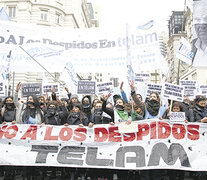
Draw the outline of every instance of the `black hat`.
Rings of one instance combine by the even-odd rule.
[[[76,106],[74,107],[78,107],[81,112],[82,110],[82,105],[79,103],[76,103],[72,105],[74,106],[72,107]]]
[[[117,94],[115,94],[114,96],[113,94],[113,99],[114,103],[115,103],[117,99],[121,98],[121,96]]]

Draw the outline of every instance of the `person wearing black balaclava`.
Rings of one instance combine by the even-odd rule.
[[[91,127],[95,124],[108,124],[113,122],[112,118],[108,115],[103,112],[102,106],[103,102],[99,100],[94,104],[94,112],[91,117],[89,125],[89,127]]]
[[[66,108],[64,106],[61,108],[59,107],[58,109],[58,103],[56,101],[52,101],[48,103],[48,107],[46,113],[44,117],[44,120],[45,124],[54,125],[63,125],[64,123],[64,119],[67,118],[68,113],[67,112]]]
[[[78,103],[76,104],[73,105],[72,113],[71,111],[68,117],[66,121],[65,119],[64,125],[66,126],[71,125],[78,125],[82,127],[83,126],[87,126],[88,124],[88,119],[82,111],[82,107],[80,103]]]
[[[13,97],[9,96],[5,98],[3,102],[3,107],[1,111],[2,121],[3,125],[4,124],[8,122],[12,122],[10,123],[15,124],[16,122],[16,109],[14,104]]]
[[[197,95],[194,101],[194,105],[193,112],[194,122],[199,122],[206,123],[207,121],[207,113],[206,102],[206,98],[203,96],[198,95],[198,97]]]
[[[91,119],[92,112],[91,114],[92,107],[91,102],[91,98],[88,94],[86,97],[85,95],[82,99],[82,105],[83,111],[86,115],[89,120]]]

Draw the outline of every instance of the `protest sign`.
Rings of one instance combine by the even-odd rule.
[[[12,124],[0,125],[1,132],[0,135],[0,150],[1,158],[0,165],[20,166],[63,167],[92,168],[117,169],[127,170],[168,169],[177,169],[191,171],[206,171],[207,163],[207,146],[206,135],[207,124],[203,123],[189,123],[185,124],[181,123],[172,124],[165,120],[160,121],[157,119],[148,119],[150,120],[138,121],[137,124],[138,133],[118,133],[118,126],[111,126],[107,124],[99,125],[95,125],[91,128],[86,126],[82,127],[76,126],[54,126],[48,125],[40,127],[40,125],[18,124]],[[200,128],[201,125],[206,128]]]
[[[149,83],[150,81],[150,74],[148,73],[135,73],[135,84],[142,83]]]
[[[195,81],[185,80],[181,80],[180,83],[180,85],[184,87],[184,95],[189,97],[193,97],[194,98],[197,92],[197,82]]]
[[[170,115],[170,123],[184,123],[186,119],[185,116],[185,112],[171,112]]]
[[[105,83],[101,83],[97,84],[97,88],[96,86],[97,90],[97,94],[100,95],[104,94],[113,93],[114,91],[114,87],[112,82],[107,82]]]
[[[30,84],[23,83],[22,86],[22,97],[28,97],[29,95],[33,95],[40,96],[42,93],[42,84],[40,83],[32,83],[34,84],[30,83],[32,84],[28,83]]]
[[[93,81],[78,81],[78,94],[95,94],[95,82]]]
[[[204,96],[207,97],[207,85],[199,85],[199,94]]]
[[[190,65],[192,64],[192,60],[194,55],[192,51],[191,50],[191,45],[184,37],[180,37],[182,38],[180,39],[176,53],[176,57],[186,63]]]
[[[156,92],[160,95],[161,95],[162,89],[162,85],[156,84],[147,84],[147,93],[146,97],[149,97],[151,92]]]
[[[56,88],[55,89],[55,93],[58,95],[60,91],[59,86],[59,84],[45,84],[43,85],[42,86],[42,91],[43,93],[41,94],[46,95],[48,92],[50,95],[52,87]]]
[[[138,132],[138,127],[137,123],[133,122],[130,124],[126,124],[126,122],[120,122],[118,125],[119,134],[120,133],[131,133]]]
[[[182,86],[172,84],[168,83],[166,83],[163,85],[162,96],[164,98],[169,99],[181,102],[183,101],[184,91],[184,87]]]

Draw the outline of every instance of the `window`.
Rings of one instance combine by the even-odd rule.
[[[60,16],[62,16],[58,13],[56,13],[55,19],[55,23],[58,24],[60,24]]]
[[[8,7],[9,13],[9,17],[13,18],[16,17],[16,7]]]
[[[44,12],[42,9],[40,19],[43,21],[47,21],[47,17],[48,11],[44,10]]]

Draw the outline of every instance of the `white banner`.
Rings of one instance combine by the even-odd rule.
[[[207,124],[203,123],[193,123],[181,124],[183,123],[170,124],[169,121],[150,120],[140,121],[137,124],[138,131],[134,133],[119,134],[117,126],[103,125],[96,125],[92,128],[87,127],[69,126],[45,126],[41,127],[36,125],[13,125],[9,124],[0,126],[0,155],[1,153],[0,165],[25,166],[48,166],[71,167],[99,168],[120,169],[129,169],[133,170],[144,169],[175,169],[193,171],[206,171],[207,163]]]
[[[11,22],[1,22],[0,29],[0,46],[1,50],[0,55],[0,60],[4,61],[9,50],[12,50],[11,65],[12,70],[24,72],[29,69],[29,71],[42,71],[41,67],[34,62],[19,46],[20,46],[25,50],[46,68],[52,71],[61,72],[67,62],[71,62],[76,70],[79,72],[110,72],[119,73],[122,68],[122,72],[126,72],[127,63],[126,54],[127,54],[126,33],[125,26],[118,29],[113,28],[106,30],[97,28],[83,29],[74,29],[54,27],[37,26],[29,24],[22,24]],[[135,26],[129,26],[130,32],[129,37],[128,35],[130,48],[132,65],[134,67],[138,67],[142,70],[152,68],[156,68],[160,63],[160,55],[158,34],[154,25],[150,28],[145,30],[139,29],[136,24]]]
[[[168,99],[174,100],[176,101],[183,102],[184,91],[184,87],[182,86],[177,85],[168,83],[164,83],[162,93],[162,97]]]

